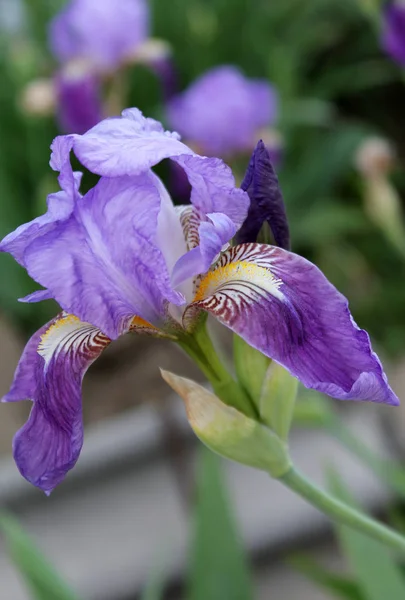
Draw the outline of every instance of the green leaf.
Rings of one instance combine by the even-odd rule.
[[[405,596],[405,580],[400,569],[383,544],[345,526],[337,525],[336,528],[340,543],[354,573],[359,586],[366,600],[403,600]],[[330,489],[339,499],[357,509],[361,509],[351,495],[340,476],[334,471],[329,471],[328,476]]]
[[[5,538],[8,552],[16,567],[23,577],[31,593],[33,599],[38,600],[79,600],[79,598],[67,585],[51,565],[34,544],[14,518],[8,514],[2,513],[0,516],[0,529]]]
[[[248,562],[243,550],[241,540],[237,530],[223,481],[219,457],[201,446],[198,464],[197,477],[197,497],[194,518],[194,534],[190,550],[191,558],[186,598],[190,600],[250,600],[254,598]]]
[[[143,590],[141,595],[140,600],[160,600],[163,598],[165,583],[165,570],[162,566],[160,560],[152,569],[148,580]]]
[[[335,573],[325,568],[309,557],[305,555],[296,555],[288,558],[288,563],[296,570],[307,577],[308,579],[329,591],[339,598],[343,598],[347,600],[365,600],[365,596],[361,592],[358,585],[353,579],[341,574]]]

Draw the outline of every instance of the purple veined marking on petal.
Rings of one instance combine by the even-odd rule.
[[[394,405],[398,404],[399,400],[390,387],[380,361],[372,349],[368,334],[356,325],[349,311],[347,301],[326,278],[317,267],[298,255],[276,247],[250,243],[231,248],[223,254],[217,266],[202,279],[193,303],[186,308],[183,319],[185,328],[191,328],[195,320],[195,312],[201,309],[208,311],[251,345],[286,368],[306,386],[343,400],[366,400]]]

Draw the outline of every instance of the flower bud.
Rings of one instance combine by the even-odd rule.
[[[290,427],[293,415],[298,385],[298,380],[279,364],[273,361],[268,368],[263,383],[259,406],[260,415],[264,423],[269,427],[283,440],[287,440]]]
[[[259,405],[263,383],[266,373],[271,361],[271,359],[261,353],[246,342],[239,336],[235,334],[233,337],[234,341],[233,352],[234,360],[234,364],[238,380],[240,384],[249,395],[258,408]]]
[[[231,407],[223,403],[212,393],[193,381],[162,370],[162,375],[165,380],[184,400],[189,423],[200,440],[216,453],[234,461],[266,471],[273,477],[279,477],[286,473],[291,466],[286,444],[269,429]]]
[[[372,137],[374,138],[369,138],[362,143],[356,152],[355,161],[357,169],[366,177],[380,176],[385,175],[393,168],[395,159],[395,153],[388,141],[382,138]]]

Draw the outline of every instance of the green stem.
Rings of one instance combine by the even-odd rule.
[[[401,467],[394,462],[382,459],[378,456],[345,426],[343,422],[335,415],[331,414],[325,422],[325,427],[338,441],[355,455],[375,473],[379,477],[392,487],[402,498],[405,498],[405,474]]]
[[[405,556],[405,538],[389,528],[341,502],[316,486],[293,468],[291,468],[288,472],[279,479],[284,485],[293,491],[334,520],[342,524],[347,525],[367,535],[372,538],[381,542],[403,556]]]
[[[216,395],[225,403],[236,408],[238,410],[248,416],[257,419],[258,417],[257,412],[250,399],[224,366],[214,346],[204,323],[200,325],[196,331],[191,334],[186,334],[178,339],[178,343],[183,349],[197,364],[208,380],[211,384]]]

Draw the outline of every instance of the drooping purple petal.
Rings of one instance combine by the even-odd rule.
[[[202,152],[212,156],[222,156],[241,151],[250,151],[254,143],[254,139],[259,129],[270,125],[274,122],[277,112],[277,96],[273,87],[266,80],[249,80],[235,67],[226,65],[215,68],[202,75],[183,93],[173,98],[168,105],[167,114],[170,126],[181,134],[187,140],[200,148]]]
[[[95,187],[76,203],[74,210],[68,219],[56,223],[53,229],[30,241],[24,252],[25,265],[30,276],[48,290],[63,309],[98,327],[114,340],[126,329],[128,319],[136,315],[154,324],[159,324],[165,315],[165,306],[168,301],[178,305],[184,302],[183,296],[173,290],[164,256],[157,246],[157,223],[161,200],[159,192],[151,175],[146,174],[138,177],[102,178]]]
[[[290,249],[290,238],[288,222],[283,198],[277,176],[272,166],[269,153],[264,143],[260,139],[253,153],[247,171],[240,187],[247,192],[251,201],[247,218],[238,232],[236,237],[237,243],[256,242],[258,235],[263,223],[267,222],[272,232],[276,245],[285,249]]]
[[[25,254],[27,247],[42,236],[54,232],[58,225],[69,219],[73,212],[75,203],[80,196],[78,189],[80,184],[81,173],[73,173],[69,158],[69,155],[74,139],[70,136],[56,138],[53,144],[53,151],[50,165],[55,170],[60,171],[59,181],[62,191],[49,195],[47,199],[48,212],[28,223],[22,225],[3,239],[0,244],[0,252],[9,252],[19,264],[26,267]]]
[[[250,344],[285,367],[306,386],[340,399],[366,400],[396,405],[400,402],[389,386],[378,357],[372,350],[368,334],[356,325],[349,311],[347,301],[313,264],[301,257],[277,247],[259,244],[244,244],[232,248],[223,254],[215,270],[208,273],[201,282],[194,301],[186,311],[184,319],[186,325],[195,310],[202,309],[211,313]]]
[[[43,327],[31,337],[20,360],[10,391],[2,400],[8,402],[28,399],[34,402],[28,422],[15,434],[13,445],[14,458],[21,473],[28,481],[48,494],[64,479],[68,471],[75,465],[81,450],[83,439],[81,392],[82,379],[87,369],[109,343],[109,339],[96,328],[80,321],[72,315],[61,315]]]
[[[70,65],[69,68],[60,72],[56,77],[56,84],[58,108],[58,119],[61,129],[66,133],[76,133],[80,134],[85,132],[97,124],[102,118],[102,107],[100,83],[98,77],[87,70],[83,70],[73,73]]]
[[[63,63],[78,58],[83,58],[88,60],[98,67],[104,69],[111,69],[116,67],[129,55],[149,36],[149,8],[146,0],[119,0],[119,6],[115,0],[71,0],[67,5],[52,21],[49,29],[50,47],[55,56]]]
[[[401,65],[405,65],[405,4],[400,1],[392,1],[385,6],[383,10],[383,18],[382,37],[381,41],[383,48],[391,58]]]

